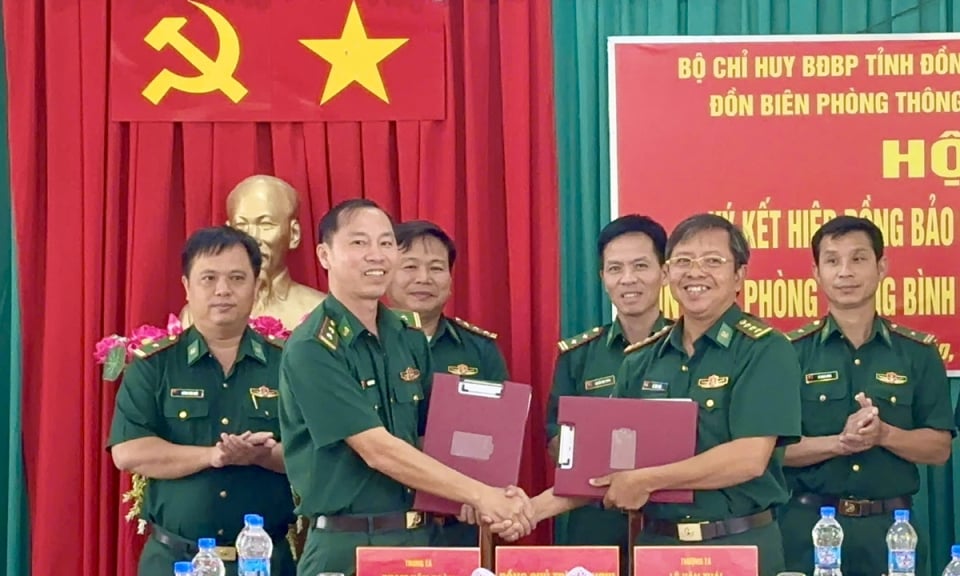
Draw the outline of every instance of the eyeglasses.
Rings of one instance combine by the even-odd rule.
[[[666,261],[670,268],[680,271],[687,271],[692,269],[695,263],[703,270],[713,270],[718,269],[728,262],[729,258],[715,255],[706,255],[696,258],[681,256],[671,258]]]

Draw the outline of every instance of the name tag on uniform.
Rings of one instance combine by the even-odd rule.
[[[655,381],[650,381],[646,380],[642,382],[641,389],[642,391],[655,392],[663,392],[668,391],[669,383],[665,382]]]
[[[839,379],[838,371],[827,371],[823,372],[809,373],[804,376],[805,384],[815,384],[835,381]]]
[[[376,380],[374,379],[368,379],[366,380],[362,380],[360,381],[360,385],[362,389],[366,389],[376,385]]]
[[[616,381],[616,377],[612,375],[608,375],[600,378],[585,381],[584,386],[587,391],[603,388],[615,385]]]
[[[203,399],[204,397],[204,389],[170,389],[170,396],[174,398]]]

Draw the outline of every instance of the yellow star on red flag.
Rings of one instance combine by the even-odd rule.
[[[307,48],[331,64],[331,68],[319,104],[324,104],[355,82],[362,86],[385,103],[390,103],[378,64],[406,43],[410,38],[368,38],[356,1],[353,0],[340,37],[335,39],[301,39],[300,42]]]

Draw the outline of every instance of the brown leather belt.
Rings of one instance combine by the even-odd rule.
[[[428,514],[418,511],[408,511],[374,516],[358,515],[315,516],[310,524],[314,529],[329,532],[363,532],[368,533],[403,530],[413,530],[423,526],[432,519]]]
[[[176,557],[188,559],[196,555],[199,550],[195,541],[191,541],[180,537],[154,524],[151,527],[151,536],[161,544],[169,549]],[[220,559],[224,562],[234,562],[238,558],[235,546],[215,546],[215,552]]]
[[[663,536],[674,538],[684,542],[699,542],[742,533],[773,523],[773,515],[770,509],[753,515],[713,522],[678,522],[666,520],[650,519],[645,519],[643,531]]]
[[[804,493],[794,496],[793,500],[802,505],[818,508],[825,506],[835,507],[837,515],[848,517],[865,517],[886,514],[898,509],[910,509],[912,505],[912,498],[908,496],[898,497],[881,500],[851,499],[820,495],[808,493]]]

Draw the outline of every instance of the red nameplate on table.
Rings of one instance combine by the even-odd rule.
[[[502,383],[465,379],[449,374],[435,374],[433,380],[423,450],[427,454],[446,465],[474,479],[495,487],[514,485],[518,482],[521,453],[532,394],[530,385],[511,382]],[[422,511],[455,515],[461,511],[461,504],[419,490],[415,497],[414,508]]]
[[[758,550],[756,546],[694,546],[690,547],[670,546],[636,546],[634,550],[634,576],[758,576]]]
[[[554,493],[559,496],[602,499],[606,488],[591,486],[588,480],[622,470],[631,470],[673,463],[695,456],[696,447],[698,404],[692,400],[682,399],[658,400],[564,396],[559,399],[558,422],[561,428],[559,458],[555,474]],[[693,490],[669,490],[652,493],[649,501],[664,503],[693,503]]]
[[[498,546],[495,551],[495,563],[498,576],[544,574],[551,576],[564,576],[574,568],[583,568],[594,576],[619,576],[619,548],[615,546]]]
[[[480,557],[479,548],[357,547],[356,555],[357,576],[396,576],[401,575],[424,576],[468,575],[480,565]]]

